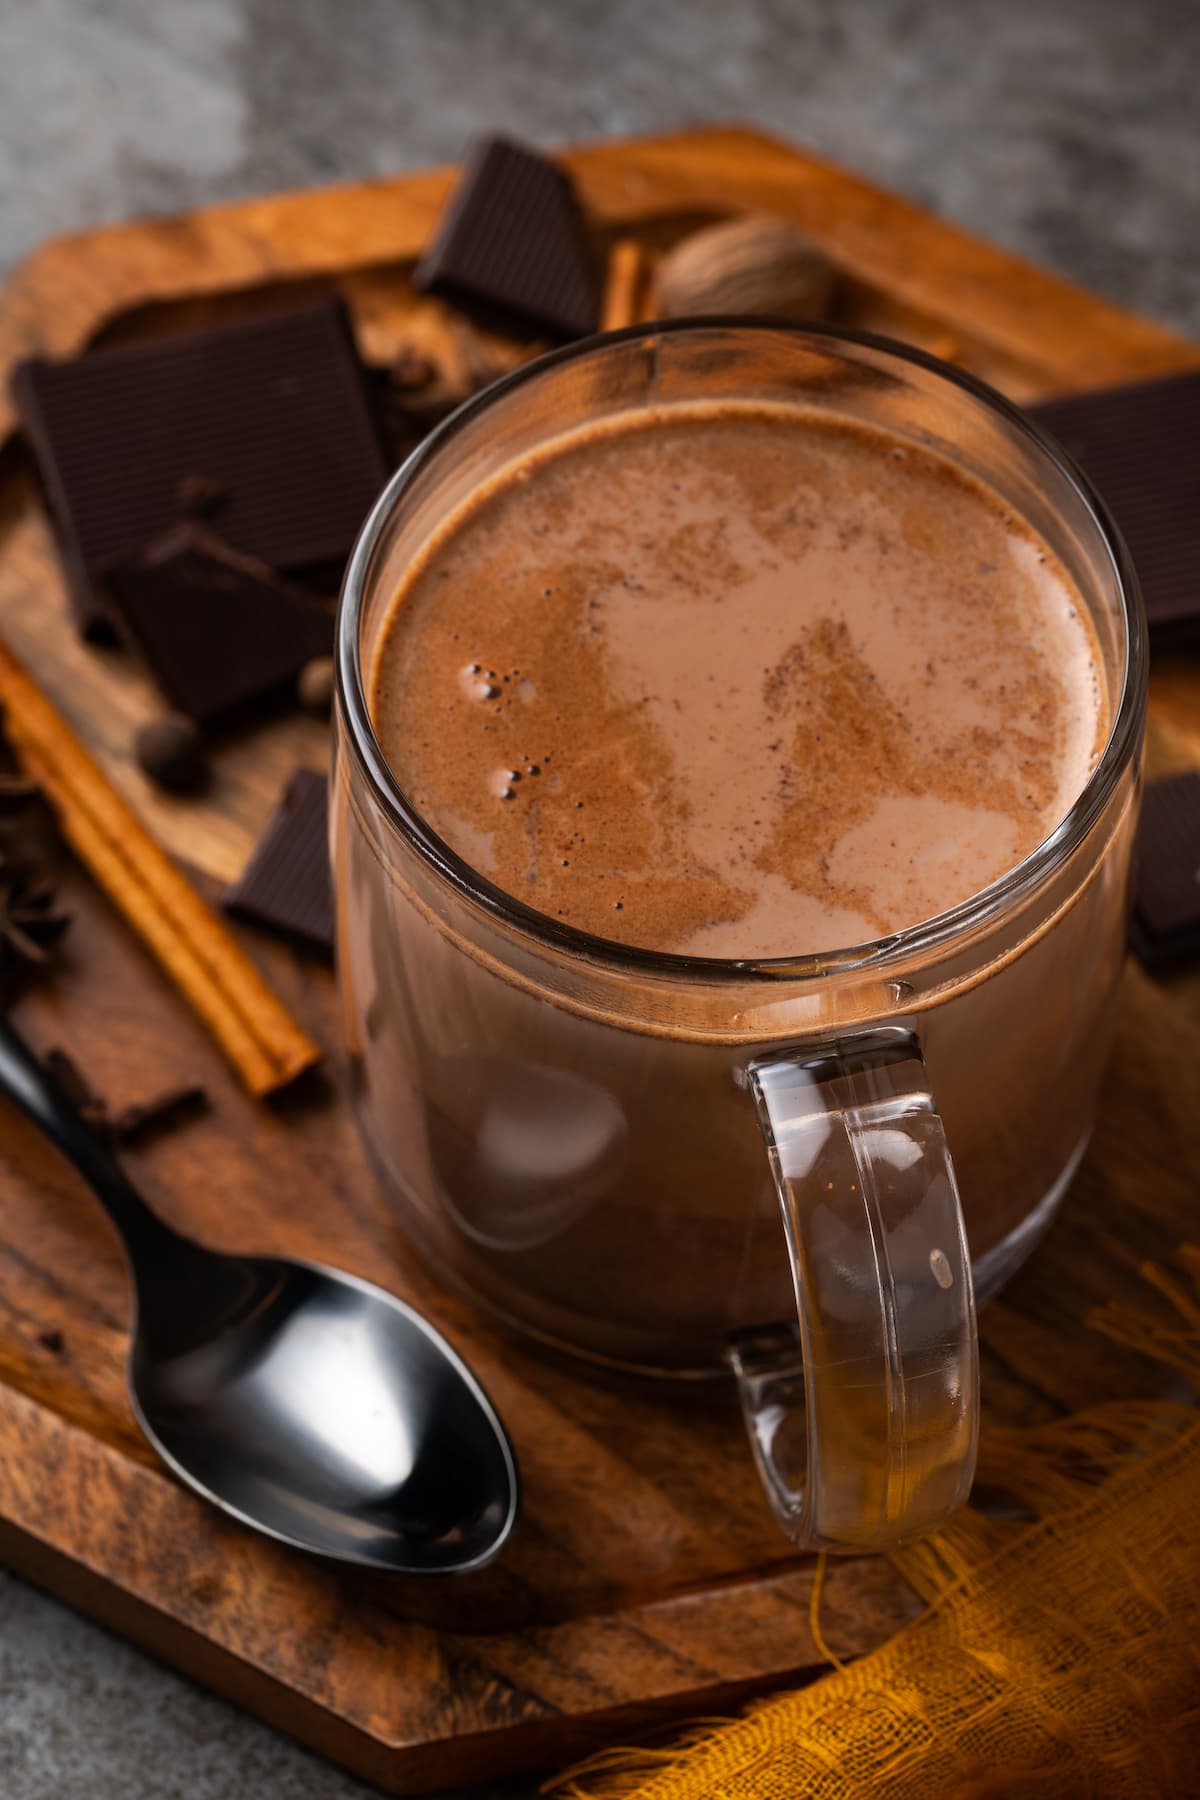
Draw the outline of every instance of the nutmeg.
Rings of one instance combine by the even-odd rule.
[[[658,312],[663,317],[711,314],[771,314],[811,318],[824,316],[836,285],[836,271],[821,248],[788,221],[768,215],[745,215],[702,230],[677,243],[660,261],[657,276]]]

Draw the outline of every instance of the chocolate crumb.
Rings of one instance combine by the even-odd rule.
[[[409,394],[420,392],[432,385],[438,378],[438,372],[431,358],[410,346],[405,346],[394,358],[388,371],[391,383],[397,391]]]
[[[210,1111],[209,1095],[203,1087],[192,1085],[169,1090],[149,1101],[125,1107],[111,1118],[110,1129],[113,1139],[122,1146],[138,1145],[180,1124],[192,1121]]]
[[[62,1356],[65,1350],[65,1337],[61,1330],[51,1328],[38,1332],[37,1337],[38,1343],[49,1352],[56,1356]]]
[[[202,736],[195,722],[181,713],[170,713],[140,726],[134,740],[135,757],[143,773],[163,790],[178,795],[194,794],[202,790],[208,782],[209,769]]]

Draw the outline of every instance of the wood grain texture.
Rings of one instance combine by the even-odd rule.
[[[962,232],[851,174],[752,130],[717,128],[566,153],[603,253],[615,238],[633,233],[659,249],[699,223],[744,210],[770,210],[792,219],[827,247],[844,278],[837,315],[849,324],[895,334],[961,362],[1020,400],[1200,364],[1200,347]],[[131,223],[52,240],[21,265],[0,295],[0,446],[13,428],[7,373],[24,355],[69,353],[93,343],[227,316],[334,285],[349,304],[365,356],[382,362],[408,342],[465,373],[466,344],[444,304],[412,293],[407,277],[454,179],[450,169],[386,180],[245,202],[176,218]],[[129,749],[137,726],[162,707],[144,674],[125,658],[100,656],[60,626],[57,608],[62,583],[48,522],[32,499],[22,458],[0,468],[0,616],[14,647],[86,738],[101,750],[112,775],[169,848],[226,882],[239,871],[278,793],[281,769],[323,765],[326,749],[323,727],[298,715],[279,725],[266,758],[257,731],[225,746],[212,805],[202,810],[148,790]]]
[[[140,1440],[123,1388],[128,1296],[119,1251],[105,1220],[31,1129],[6,1113],[0,1126],[0,1553],[22,1572],[381,1786],[407,1793],[557,1761],[652,1722],[711,1713],[816,1671],[807,1615],[813,1569],[780,1539],[756,1487],[731,1397],[720,1387],[639,1387],[536,1359],[435,1285],[409,1254],[363,1167],[337,1072],[274,1109],[247,1100],[152,963],[79,872],[64,864],[62,883],[75,918],[61,975],[23,1003],[18,1021],[40,1048],[66,1043],[96,1088],[120,1106],[178,1081],[202,1081],[214,1100],[210,1116],[127,1157],[133,1174],[165,1216],[217,1246],[332,1259],[407,1296],[466,1350],[510,1425],[523,1470],[526,1508],[510,1551],[495,1569],[441,1586],[340,1574],[253,1538],[182,1491]],[[571,153],[601,237],[633,234],[660,248],[697,219],[754,208],[784,212],[823,240],[847,274],[842,316],[949,352],[1022,398],[1198,363],[1198,348],[971,239],[848,174],[744,130],[719,130]],[[411,339],[449,358],[462,353],[450,314],[408,292],[407,274],[446,193],[451,173],[262,201],[56,241],[34,255],[0,298],[0,363],[241,309],[286,290],[336,282],[373,357]],[[989,1419],[1031,1422],[1113,1396],[1163,1392],[1167,1377],[1083,1328],[1088,1307],[1137,1288],[1136,1264],[1197,1231],[1200,974],[1156,982],[1130,967],[1097,1139],[1043,1251],[983,1317],[985,1406]],[[0,625],[150,824],[212,884],[233,875],[295,762],[324,765],[327,731],[311,719],[287,719],[221,748],[217,789],[203,804],[150,796],[128,757],[133,726],[158,704],[131,660],[83,646],[69,628],[50,534],[24,456],[12,444],[0,459]],[[828,1640],[843,1654],[863,1650],[912,1613],[912,1599],[883,1562],[857,1559],[833,1566],[821,1615]],[[1181,657],[1154,671],[1150,755],[1156,768],[1200,766],[1200,667]],[[329,973],[247,930],[242,939],[319,1042],[336,1047],[336,1005]]]

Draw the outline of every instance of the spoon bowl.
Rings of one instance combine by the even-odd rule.
[[[406,1573],[462,1573],[490,1562],[513,1527],[518,1482],[511,1448],[486,1395],[462,1360],[418,1313],[372,1285],[321,1266],[288,1260],[207,1256],[205,1269],[188,1249],[191,1283],[159,1283],[157,1294],[186,1300],[186,1308],[139,1304],[139,1324],[130,1359],[130,1390],[143,1430],[170,1466],[224,1510],[291,1545],[341,1560]]]
[[[325,1266],[296,1260],[217,1254],[180,1235],[148,1208],[111,1154],[87,1127],[7,1021],[0,1020],[0,1088],[21,1106],[84,1176],[118,1228],[133,1277],[136,1301],[128,1385],[139,1421],[152,1446],[185,1482],[227,1513],[274,1539],[337,1561],[406,1574],[462,1574],[490,1563],[512,1532],[518,1509],[517,1465],[503,1426],[478,1381],[445,1339],[412,1308],[370,1283]]]

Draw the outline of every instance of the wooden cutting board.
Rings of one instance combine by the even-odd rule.
[[[409,1254],[361,1161],[333,1057],[324,1087],[271,1108],[246,1100],[172,990],[82,875],[67,868],[63,883],[74,918],[63,974],[22,1003],[19,1022],[39,1048],[66,1043],[96,1087],[119,1106],[178,1081],[203,1081],[214,1101],[210,1116],[128,1156],[135,1178],[171,1220],[218,1246],[326,1258],[388,1285],[426,1310],[472,1360],[510,1426],[525,1476],[525,1512],[510,1550],[493,1570],[442,1585],[340,1574],[255,1538],[184,1492],[142,1444],[123,1390],[128,1292],[118,1247],[102,1216],[32,1131],[6,1109],[0,1120],[0,1554],[23,1574],[385,1789],[413,1793],[556,1762],[654,1723],[728,1710],[755,1693],[808,1678],[819,1666],[807,1619],[814,1569],[779,1537],[756,1487],[733,1403],[725,1389],[626,1385],[536,1359],[437,1288]],[[838,317],[919,342],[991,379],[1018,400],[1200,365],[1200,348],[983,243],[847,173],[747,129],[716,129],[584,149],[567,156],[600,237],[636,232],[660,247],[706,219],[755,208],[788,215],[826,244],[847,277]],[[461,351],[450,313],[410,293],[408,275],[454,178],[443,170],[90,232],[44,245],[0,294],[0,391],[18,358],[133,337],[334,286],[345,295],[369,358],[415,341],[450,359]],[[1084,1328],[1088,1308],[1118,1294],[1136,1298],[1140,1258],[1164,1259],[1190,1233],[1200,1178],[1200,975],[1155,983],[1131,965],[1098,1137],[1043,1251],[984,1316],[984,1397],[988,1421],[1037,1421],[1113,1396],[1164,1392],[1168,1377]],[[0,452],[0,626],[163,840],[214,888],[236,872],[292,766],[326,762],[326,728],[306,718],[278,722],[222,749],[215,792],[201,804],[152,795],[128,758],[133,729],[158,703],[129,658],[84,647],[70,628],[48,526],[19,442]],[[913,1612],[913,1600],[882,1560],[834,1563],[821,1604],[825,1634],[843,1656],[866,1649]],[[1200,664],[1179,660],[1155,668],[1150,753],[1156,769],[1200,765]],[[243,940],[319,1039],[336,1050],[336,1009],[329,971],[247,930]]]

